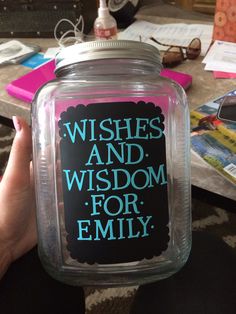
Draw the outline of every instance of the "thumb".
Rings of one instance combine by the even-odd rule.
[[[30,162],[32,153],[32,149],[31,132],[30,128],[24,119],[19,117],[13,116],[13,123],[16,130],[16,134],[12,146],[8,162],[2,181],[3,181],[7,184],[13,185],[12,188],[15,186],[19,187],[20,185],[24,186],[28,184],[30,176]]]

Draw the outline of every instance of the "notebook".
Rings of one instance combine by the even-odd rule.
[[[184,73],[180,72],[179,72],[165,68],[165,69],[162,70],[160,74],[163,77],[165,77],[170,79],[174,81],[180,85],[186,90],[187,89],[191,86],[192,82],[192,76],[189,74]]]
[[[28,73],[15,80],[14,80],[6,86],[6,91],[7,89],[8,94],[29,103],[32,101],[35,94],[40,87],[49,81],[55,78],[54,70],[55,68],[55,61],[54,59],[40,66]]]

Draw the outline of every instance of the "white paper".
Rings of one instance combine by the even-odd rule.
[[[205,70],[212,71],[221,71],[225,72],[232,73],[236,72],[236,43],[227,42],[223,41],[216,40],[205,57],[202,62],[206,64],[205,69]]]
[[[0,63],[1,63],[17,58],[33,51],[33,49],[27,46],[16,40],[13,40],[9,41],[0,45]]]
[[[155,46],[160,50],[165,50],[169,47],[162,46],[155,43],[148,38],[153,37],[159,41],[166,44],[175,45],[188,46],[193,38],[199,38],[202,44],[202,48],[201,55],[204,56],[208,49],[212,40],[213,25],[197,24],[186,24],[182,23],[166,24],[156,24],[140,20],[137,20],[126,29],[122,32],[118,34],[118,38],[121,39],[140,41],[140,35],[142,41],[149,43]]]
[[[44,55],[44,58],[49,58],[47,59],[55,58],[57,54],[61,49],[61,47],[50,47],[52,48],[48,48]]]

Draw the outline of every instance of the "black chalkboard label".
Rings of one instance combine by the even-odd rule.
[[[167,248],[169,240],[168,222],[169,224],[166,158],[166,149],[164,129],[164,117],[160,107],[150,102],[128,102],[92,103],[88,105],[79,104],[75,107],[69,107],[66,112],[62,112],[58,123],[60,139],[61,169],[65,217],[65,227],[67,235],[67,248],[71,257],[82,263],[89,263],[110,264],[137,261],[148,259],[158,256]]]

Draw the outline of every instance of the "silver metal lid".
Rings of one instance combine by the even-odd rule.
[[[107,40],[103,41],[94,41],[77,44],[64,48],[57,54],[56,59],[56,68],[55,72],[64,67],[74,64],[82,62],[94,60],[111,59],[136,59],[149,61],[155,64],[156,66],[161,67],[161,62],[159,50],[153,46],[149,44],[136,41],[122,40]]]

